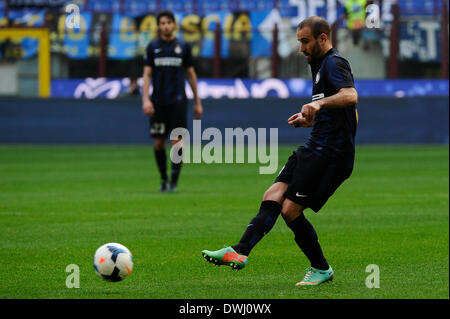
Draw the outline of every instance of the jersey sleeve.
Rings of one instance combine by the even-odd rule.
[[[188,68],[192,66],[193,66],[192,56],[192,52],[191,47],[189,44],[185,43],[185,50],[183,60],[183,66],[184,68]]]
[[[328,59],[327,64],[327,72],[328,78],[333,87],[338,91],[342,88],[350,87],[354,87],[354,81],[353,77],[349,63],[345,59],[338,57],[333,56]]]
[[[154,67],[154,59],[153,55],[152,44],[150,43],[147,47],[144,54],[144,64],[145,66],[149,66]]]

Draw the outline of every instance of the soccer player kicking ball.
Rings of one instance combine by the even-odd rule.
[[[169,11],[161,11],[156,18],[160,37],[149,44],[146,49],[144,60],[142,106],[143,111],[150,119],[150,134],[154,139],[154,151],[157,164],[161,177],[160,192],[176,191],[182,164],[172,162],[171,179],[169,183],[167,172],[167,157],[165,147],[166,139],[172,130],[179,127],[187,128],[187,100],[185,92],[185,69],[187,79],[194,96],[194,118],[198,119],[202,116],[203,110],[202,105],[197,93],[197,77],[193,65],[190,45],[176,38],[174,34],[176,27],[174,14]],[[153,85],[153,92],[150,100],[148,93],[151,81]],[[181,140],[172,140],[172,145],[177,144]],[[182,148],[177,151],[181,156]]]
[[[353,76],[348,61],[332,48],[330,41],[330,27],[326,20],[316,16],[306,19],[298,25],[297,34],[301,52],[305,55],[312,71],[313,85],[312,102],[303,105],[301,112],[293,115],[288,119],[288,123],[294,127],[313,127],[309,140],[305,146],[300,146],[290,157],[273,184],[265,193],[258,213],[247,227],[238,244],[215,251],[202,250],[202,255],[209,262],[219,265],[227,265],[237,270],[244,268],[251,250],[272,228],[280,213],[295,236],[295,241],[312,264],[303,279],[297,285],[317,285],[333,279],[334,272],[324,256],[314,227],[305,217],[303,211],[308,207],[317,213],[344,180],[350,176],[353,169],[355,149],[354,140],[358,118],[356,107],[358,96],[354,87]]]

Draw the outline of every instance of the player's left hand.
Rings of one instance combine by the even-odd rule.
[[[300,113],[297,113],[293,115],[288,119],[288,124],[294,126],[295,128],[300,127],[308,127],[312,126],[312,122],[303,117],[304,116]]]
[[[320,105],[316,102],[313,102],[303,105],[301,112],[302,116],[308,120],[306,121],[313,122],[315,117],[315,113],[320,110]]]
[[[193,110],[194,114],[194,118],[196,119],[200,119],[201,118],[203,113],[203,109],[202,105],[200,101],[197,101],[194,106]]]

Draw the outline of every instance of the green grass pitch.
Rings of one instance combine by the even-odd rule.
[[[272,230],[253,250],[246,268],[236,273],[228,267],[214,267],[203,259],[200,252],[204,249],[218,249],[237,242],[248,223],[257,212],[263,194],[276,175],[258,175],[259,164],[186,164],[183,168],[177,195],[158,193],[159,179],[151,146],[31,146],[2,145],[0,151],[0,298],[109,298],[252,299],[389,298],[449,298],[449,151],[448,146],[358,146],[354,174],[341,187],[317,215],[310,210],[305,213],[316,228],[326,257],[335,270],[335,281],[316,287],[296,287],[295,283],[301,280],[309,263],[295,244],[292,233],[280,217]],[[93,255],[98,246],[108,242],[120,242],[133,252],[135,265],[130,277],[119,283],[104,282],[95,274],[92,264]],[[71,263],[80,267],[80,288],[66,288],[66,267]],[[380,270],[380,288],[366,288],[366,266],[377,264]],[[295,146],[282,146],[279,151],[280,169]]]

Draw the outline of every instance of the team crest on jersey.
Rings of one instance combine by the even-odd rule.
[[[176,54],[180,54],[182,50],[181,51],[181,47],[177,44],[174,50],[174,51]]]
[[[321,71],[320,69],[317,73],[315,80],[315,84],[317,84],[320,80],[320,71]]]

